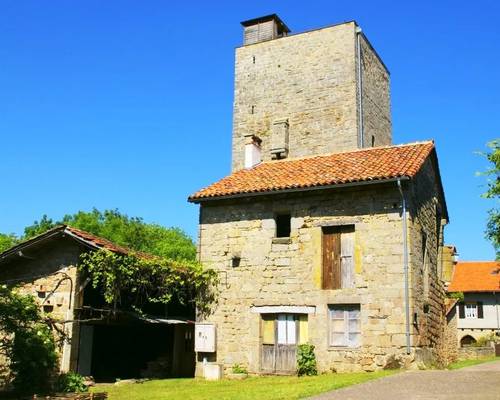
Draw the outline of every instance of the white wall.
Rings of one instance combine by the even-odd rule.
[[[500,300],[500,293],[494,294],[496,293],[465,293],[465,297],[464,299],[465,303],[470,302],[483,302],[483,314],[484,318],[476,318],[472,319],[464,318],[460,318],[458,311],[457,313],[458,317],[457,327],[460,329],[500,329],[500,307],[498,303]]]

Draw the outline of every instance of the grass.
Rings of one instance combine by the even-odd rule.
[[[348,386],[391,375],[397,371],[379,371],[370,373],[363,372],[357,373],[333,374],[325,374],[311,377],[273,376],[251,377],[241,381],[235,380],[207,381],[200,379],[176,379],[154,380],[141,383],[134,383],[118,385],[99,385],[93,388],[94,392],[108,391],[110,400],[124,399],[131,400],[159,400],[167,399],[172,400],[211,399],[226,400],[233,399],[244,400],[257,399],[261,400],[274,399],[297,399]]]
[[[494,361],[499,361],[500,357],[497,357],[493,356],[491,357],[487,357],[476,359],[472,359],[462,360],[452,363],[448,365],[447,369],[452,370],[454,370],[475,365]]]

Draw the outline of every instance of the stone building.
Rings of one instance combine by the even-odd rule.
[[[57,322],[59,332],[64,332],[65,340],[60,342],[59,349],[60,372],[75,371],[86,376],[92,375],[97,381],[112,381],[116,378],[124,378],[182,376],[193,376],[194,369],[193,325],[188,322],[194,318],[194,314],[179,314],[148,319],[126,314],[115,316],[111,314],[101,295],[77,269],[81,253],[104,248],[118,254],[127,254],[130,250],[104,239],[72,227],[62,225],[15,246],[0,254],[0,283],[17,287],[20,292],[34,296],[43,312]],[[6,360],[0,360],[0,371],[9,372],[5,367]],[[5,376],[0,373],[0,387]]]
[[[244,366],[252,373],[294,373],[297,346],[302,343],[314,344],[319,371],[352,371],[407,366],[414,361],[428,361],[438,356],[446,319],[439,259],[444,227],[448,218],[435,147],[433,141],[392,146],[389,85],[389,72],[357,24],[349,22],[294,35],[276,15],[244,21],[244,45],[236,49],[232,171],[230,175],[190,196],[188,201],[200,204],[199,257],[203,264],[218,271],[220,279],[219,298],[210,316],[200,316],[198,322],[216,326],[216,352],[198,352],[197,374],[202,374],[207,364],[220,364],[227,372],[235,363]]]
[[[460,347],[468,346],[483,338],[490,337],[493,335],[500,336],[500,262],[492,261],[479,262],[477,261],[461,261],[456,263],[451,282],[448,288],[448,292],[453,293],[459,292],[463,293],[463,301],[458,302],[456,306],[458,317],[457,325],[458,333],[457,337]]]

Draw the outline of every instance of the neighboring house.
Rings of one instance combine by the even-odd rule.
[[[220,364],[227,371],[235,364],[245,366],[251,373],[291,373],[295,372],[297,346],[302,343],[313,343],[320,371],[370,370],[407,365],[413,361],[438,356],[446,320],[439,257],[444,225],[449,222],[434,142],[392,145],[388,70],[354,21],[294,35],[276,15],[243,22],[245,43],[236,52],[232,171],[230,175],[190,196],[189,201],[200,204],[199,257],[203,264],[218,271],[221,280],[219,300],[211,315],[198,317],[198,323],[215,327],[215,348],[198,352],[197,374],[202,375],[207,365]]]
[[[103,248],[119,254],[128,254],[130,250],[104,239],[68,226],[59,226],[22,243],[0,254],[0,284],[18,285],[21,292],[35,296],[44,312],[61,322],[60,328],[64,330],[68,338],[60,349],[60,371],[76,371],[84,375],[91,375],[97,380],[109,381],[115,378],[127,378],[145,376],[192,376],[194,368],[193,325],[188,323],[187,318],[194,319],[194,315],[185,314],[178,316],[185,318],[146,320],[133,315],[120,315],[116,318],[112,317],[101,296],[86,279],[82,280],[77,271],[77,266],[82,253]]]
[[[451,283],[448,288],[448,292],[463,292],[465,301],[457,303],[458,313],[458,320],[457,324],[458,334],[458,339],[461,347],[469,345],[475,342],[480,338],[493,334],[500,335],[500,262],[493,261],[487,262],[465,261],[459,261],[455,266]]]

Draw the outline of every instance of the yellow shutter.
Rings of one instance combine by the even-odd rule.
[[[299,344],[304,344],[308,342],[308,323],[307,314],[303,314],[299,316]]]
[[[274,344],[275,342],[275,322],[274,324],[275,316],[272,314],[263,314],[262,317],[262,343],[265,344]]]

